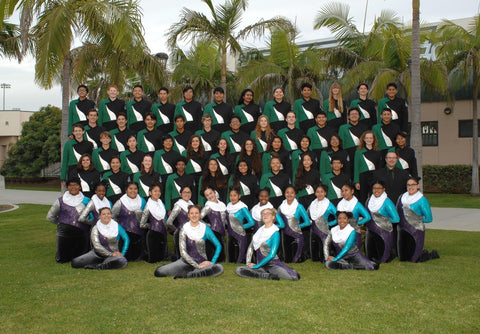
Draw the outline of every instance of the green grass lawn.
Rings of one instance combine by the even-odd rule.
[[[424,195],[429,200],[431,207],[441,207],[464,208],[473,208],[480,209],[480,196],[474,197],[468,194],[446,194],[428,193]]]
[[[57,264],[54,259],[56,227],[44,219],[49,206],[33,205],[21,205],[19,210],[0,214],[0,317],[2,333],[191,333],[312,333],[324,332],[439,333],[478,333],[480,329],[480,275],[479,256],[480,232],[467,232],[427,230],[426,248],[439,250],[440,259],[420,264],[394,262],[382,265],[377,272],[353,271],[328,271],[321,264],[309,261],[292,266],[301,273],[301,281],[264,281],[237,277],[234,272],[236,265],[226,264],[224,274],[217,278],[189,280],[174,280],[170,278],[154,278],[153,273],[157,265],[145,263],[130,263],[126,269],[115,271],[96,271],[70,268],[70,264]]]

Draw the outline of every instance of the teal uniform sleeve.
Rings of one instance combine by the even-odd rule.
[[[356,232],[354,231],[353,230],[350,234],[344,247],[341,251],[333,260],[333,262],[335,262],[339,260],[348,253],[350,249],[354,246],[355,246],[356,238]]]
[[[141,210],[143,211],[145,207],[146,203],[145,199],[143,198],[141,198]]]
[[[389,198],[387,198],[384,203],[384,208],[386,212],[386,216],[390,218],[391,223],[399,223],[400,219],[397,211],[394,204],[393,203]]]
[[[281,229],[285,228],[285,223],[282,218],[280,214],[277,211],[276,218],[276,222],[275,224]]]
[[[337,213],[336,207],[332,204],[334,203],[330,203],[324,215],[325,220],[327,220],[328,224],[330,227],[334,226],[337,224],[337,220],[336,218],[333,220],[329,222],[328,222],[328,218],[331,214],[332,215],[336,217],[336,211]]]
[[[205,234],[204,236],[204,240],[208,240],[212,242],[214,244],[215,248],[215,252],[211,262],[215,264],[220,254],[222,247],[220,243],[209,226],[206,226]]]
[[[309,226],[311,225],[311,221],[309,216],[304,207],[302,204],[298,204],[298,205],[297,209],[295,213],[295,217],[300,221],[304,221],[299,225],[301,229]]]
[[[123,248],[121,252],[124,257],[129,247],[130,240],[126,232],[120,224],[118,224],[118,231],[117,240],[123,239]]]
[[[431,223],[433,220],[432,211],[431,213],[431,208],[428,201],[425,197],[422,197],[421,199],[412,205],[411,206],[412,210],[421,216],[423,216],[423,222],[426,223]]]
[[[243,227],[245,230],[255,225],[253,218],[247,208],[243,207],[238,213],[240,214],[239,217],[242,218],[238,220],[243,221],[247,220],[247,223],[243,225]]]
[[[268,263],[273,259],[274,259],[277,253],[279,247],[280,241],[280,234],[277,230],[266,242],[270,247],[270,251],[268,255],[259,263],[253,266],[254,270],[262,267]]]
[[[369,213],[365,208],[363,205],[358,202],[355,206],[354,211],[356,212],[353,214],[357,216],[358,224],[359,225],[363,225],[370,221],[371,219],[371,217]],[[362,217],[362,219],[358,219],[358,217]]]

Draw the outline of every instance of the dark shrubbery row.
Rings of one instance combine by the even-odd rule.
[[[423,170],[424,192],[429,193],[469,193],[471,189],[472,171],[472,165],[447,165],[443,166],[433,165],[424,165]]]

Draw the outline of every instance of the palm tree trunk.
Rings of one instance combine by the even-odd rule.
[[[226,75],[227,55],[227,51],[226,47],[223,47],[222,50],[222,56],[221,60],[222,64],[221,71],[221,86],[223,89],[225,93],[224,96],[224,102],[225,102],[227,97],[226,82]]]
[[[416,153],[418,169],[418,174],[421,178],[423,172],[422,165],[423,158],[422,149],[421,117],[421,94],[420,71],[420,38],[419,15],[420,0],[412,0],[413,15],[412,20],[412,59],[410,71],[411,73],[411,89],[410,96],[411,100],[410,104],[411,116],[411,145]]]
[[[479,82],[478,75],[479,77],[478,59],[473,58],[473,88],[473,134],[472,138],[473,142],[472,177],[471,196],[480,196],[479,185],[479,158],[478,131],[478,102],[479,86]]]
[[[70,51],[65,56],[63,65],[62,74],[62,113],[61,136],[61,151],[62,153],[65,144],[68,139],[68,132],[69,104],[70,82],[70,68],[71,64]],[[61,153],[61,159],[63,159],[63,154]]]

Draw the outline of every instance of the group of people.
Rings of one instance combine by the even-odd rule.
[[[385,98],[376,103],[368,98],[368,85],[363,83],[357,86],[359,97],[347,107],[338,84],[333,84],[328,98],[323,103],[311,97],[313,87],[305,82],[301,87],[301,98],[292,106],[285,100],[282,87],[273,91],[273,100],[266,103],[263,111],[254,101],[253,90],[245,89],[235,109],[224,102],[224,90],[219,87],[213,91],[214,102],[204,107],[195,101],[193,88],[187,87],[183,90],[184,100],[175,105],[168,102],[169,92],[164,86],[158,93],[160,102],[154,105],[144,98],[141,85],[133,89],[134,100],[126,103],[118,98],[118,87],[112,86],[108,89],[109,98],[101,101],[97,111],[87,97],[87,86],[78,87],[79,99],[71,102],[72,139],[64,146],[62,176],[69,190],[51,208],[48,219],[59,223],[57,239],[57,262],[74,260],[71,265],[82,267],[123,267],[127,261],[146,259],[149,263],[171,259],[176,261],[154,271],[157,276],[173,275],[180,277],[212,276],[221,274],[223,267],[216,262],[228,261],[248,264],[237,269],[238,275],[250,277],[299,279],[299,274],[281,262],[322,261],[329,268],[375,269],[398,254],[399,259],[416,262],[438,257],[438,253],[423,251],[424,224],[433,221],[427,199],[419,192],[415,152],[406,145],[408,114],[405,101],[397,96],[395,83],[388,84]],[[175,252],[168,252],[167,233],[174,234]],[[361,253],[362,241],[362,226],[366,226],[365,256]],[[98,262],[108,257],[119,257],[114,261]],[[91,229],[91,251],[86,234]],[[65,249],[66,244],[77,245],[75,249]],[[77,241],[67,240],[81,236]]]

